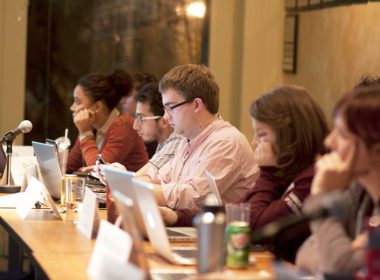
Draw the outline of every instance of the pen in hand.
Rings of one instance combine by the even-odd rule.
[[[97,158],[100,164],[107,164],[105,160],[103,158],[101,154],[97,154]]]

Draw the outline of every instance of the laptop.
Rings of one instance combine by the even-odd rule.
[[[137,177],[132,179],[132,182],[138,202],[141,213],[150,242],[155,251],[171,263],[187,265],[194,265],[196,262],[197,251],[195,247],[191,247],[171,248],[169,242],[168,235],[165,229],[164,223],[160,214],[156,200],[152,191],[154,186],[150,183],[140,180]]]
[[[216,180],[214,176],[209,172],[206,169],[205,174],[206,175],[209,185],[209,187],[213,196],[215,200],[215,205],[217,206],[221,206],[223,205],[223,201],[222,200],[218,189],[216,184]]]
[[[147,255],[144,249],[144,247],[140,233],[137,229],[134,212],[134,205],[133,201],[118,191],[114,191],[113,196],[114,197],[116,206],[122,218],[122,223],[121,225],[122,229],[129,233],[132,239],[133,243],[132,247],[132,251],[130,255],[130,262],[141,269],[145,274],[145,278],[155,280],[183,279],[191,275],[196,275],[196,269],[150,269],[148,264]]]
[[[132,185],[132,179],[135,175],[135,173],[130,171],[122,170],[116,168],[111,166],[103,165],[101,167],[103,171],[112,194],[117,191],[129,198],[133,201],[136,201],[136,197]],[[133,211],[135,214],[135,219],[137,226],[141,233],[145,236],[145,227],[143,223],[139,207],[135,203],[133,206]]]
[[[57,153],[54,145],[48,144],[32,141],[32,145],[37,159],[43,181],[47,189],[51,196],[55,199],[60,199],[61,195],[62,173],[59,164]]]
[[[104,165],[102,168],[109,186],[112,192],[116,190],[120,192],[124,195],[130,198],[134,203],[134,212],[136,216],[136,221],[140,231],[146,238],[147,235],[146,230],[138,204],[138,200],[133,187],[132,183],[132,179],[136,174],[133,172],[122,170],[109,166]],[[197,236],[197,232],[195,228],[191,227],[167,227],[166,230],[169,237],[169,241],[174,242],[194,242]]]

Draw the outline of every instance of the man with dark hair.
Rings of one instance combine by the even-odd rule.
[[[229,123],[225,121],[218,115],[219,105],[219,88],[213,76],[207,67],[199,65],[189,65],[176,66],[168,72],[161,80],[159,85],[165,112],[164,119],[174,128],[174,132],[185,137],[179,145],[174,157],[169,161],[153,175],[143,178],[154,183],[154,192],[158,203],[162,206],[167,206],[174,209],[183,208],[197,209],[211,191],[205,173],[206,169],[215,176],[220,194],[224,202],[231,202],[238,201],[253,184],[258,175],[259,171],[254,159],[254,155],[250,145],[245,136]]]
[[[136,94],[136,113],[133,128],[137,131],[139,135],[146,143],[150,143],[154,141],[158,142],[156,150],[150,161],[135,173],[139,176],[144,176],[148,174],[156,174],[158,169],[159,169],[166,163],[173,158],[180,142],[182,141],[183,137],[173,132],[173,128],[169,124],[166,119],[163,118],[165,112],[163,108],[161,93],[159,92],[157,83],[150,83],[143,86]],[[125,167],[118,163],[112,163],[111,166],[121,169],[125,169]],[[105,179],[100,169],[97,169],[103,180]]]
[[[169,124],[166,119],[163,118],[164,112],[161,95],[158,89],[158,84],[156,83],[145,84],[137,93],[136,98],[136,113],[134,125],[133,127],[143,139],[145,142],[149,143],[155,141],[159,142],[155,153],[153,156],[145,166],[137,172],[137,175],[145,174],[145,172],[149,172],[156,173],[158,169],[162,167],[166,162],[173,158],[178,145],[182,138],[181,136],[173,132],[173,128]]]
[[[149,73],[145,72],[135,72],[133,75],[133,89],[129,92],[122,98],[120,102],[123,112],[131,116],[131,117],[135,117],[136,109],[136,95],[139,90],[146,84],[151,83],[156,83],[158,82],[155,76]],[[150,142],[145,142],[145,145],[150,159],[155,153],[157,145],[157,141],[152,141]]]

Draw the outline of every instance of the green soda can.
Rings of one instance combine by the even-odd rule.
[[[226,230],[226,264],[228,268],[237,269],[247,268],[249,264],[250,244],[250,228],[247,222],[236,221],[238,222],[233,222],[227,225]]]

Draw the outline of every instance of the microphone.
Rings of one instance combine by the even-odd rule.
[[[335,192],[328,195],[322,199],[320,204],[312,209],[304,210],[304,212],[298,215],[295,214],[284,217],[268,224],[259,229],[252,232],[251,237],[251,244],[264,243],[270,241],[277,237],[281,233],[285,230],[297,225],[319,219],[327,217],[332,217],[343,218],[347,212],[347,207],[344,202],[341,198],[341,192]]]
[[[22,133],[29,133],[32,129],[32,124],[29,120],[25,120],[21,122],[18,127],[11,131],[5,134],[0,141],[0,144],[11,141],[13,141],[16,136]]]

